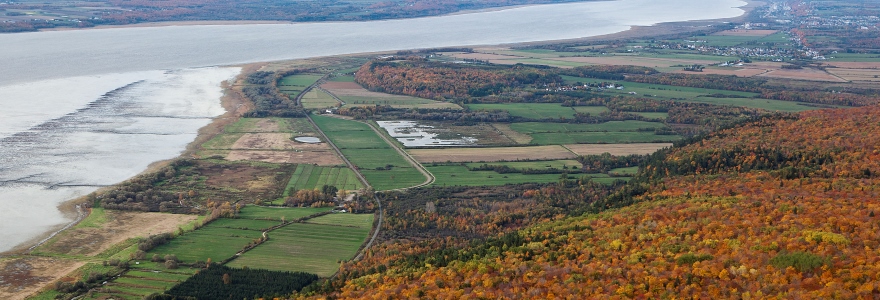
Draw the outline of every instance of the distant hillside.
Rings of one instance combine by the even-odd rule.
[[[382,261],[383,253],[373,252],[372,266],[363,263],[345,266],[341,274],[350,278],[334,296],[345,298],[556,298],[607,297],[664,298],[873,298],[880,297],[880,155],[880,107],[871,107],[805,112],[794,118],[762,120],[737,128],[720,131],[703,140],[674,150],[642,170],[643,181],[651,184],[645,193],[635,198],[636,204],[595,214],[560,219],[529,227],[480,244],[452,249],[440,249],[402,259]],[[443,260],[442,267],[433,262]]]

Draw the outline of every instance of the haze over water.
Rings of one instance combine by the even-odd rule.
[[[71,221],[55,208],[63,202],[126,179],[144,170],[150,162],[176,157],[195,136],[198,129],[223,112],[219,99],[222,94],[220,83],[237,75],[238,68],[203,67],[242,63],[403,49],[494,44],[578,38],[619,32],[636,25],[648,25],[665,22],[727,18],[741,15],[744,2],[737,0],[621,0],[533,6],[490,12],[402,20],[293,24],[171,26],[80,30],[9,34],[0,35],[0,149],[0,253]]]

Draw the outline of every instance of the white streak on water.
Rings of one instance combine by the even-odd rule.
[[[15,134],[0,139],[0,208],[0,248],[3,252],[66,221],[56,207],[62,202],[86,194],[102,186],[111,185],[131,177],[145,169],[150,163],[175,157],[196,137],[196,131],[224,112],[219,101],[222,95],[220,83],[237,75],[239,68],[203,68],[166,72],[151,72],[122,75],[136,81],[107,93],[78,109]],[[44,115],[53,116],[69,108],[70,104],[54,109],[48,106]],[[62,88],[54,91],[60,95],[66,89]],[[69,84],[79,84],[80,80],[71,80]],[[52,97],[63,96],[45,92]],[[54,81],[53,86],[64,86]]]

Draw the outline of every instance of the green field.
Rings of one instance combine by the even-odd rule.
[[[607,107],[603,106],[575,106],[571,108],[573,109],[579,113],[587,113],[591,115],[598,115],[601,113],[605,112],[610,111]]]
[[[501,162],[479,163],[467,163],[466,165],[471,168],[478,167],[485,164],[506,166],[518,169],[541,169],[554,168],[559,169],[576,167],[579,168],[583,165],[576,160],[551,160],[549,161],[537,161],[515,162]]]
[[[261,238],[261,232],[257,230],[250,230],[232,229],[222,226],[229,226],[229,224],[215,225],[209,222],[209,224],[197,230],[186,233],[173,239],[167,244],[156,247],[148,252],[147,257],[157,254],[161,256],[168,254],[174,254],[183,262],[190,263],[198,261],[206,261],[209,257],[214,261],[220,261],[231,257],[237,252],[256,239]]]
[[[336,107],[339,105],[339,102],[330,95],[323,91],[314,89],[304,95],[301,99],[302,106],[307,109],[318,109]]]
[[[140,269],[133,269],[127,272],[106,285],[103,291],[87,295],[84,299],[106,299],[110,298],[117,299],[142,299],[146,296],[155,293],[161,293],[179,283],[184,281],[190,277],[195,273],[195,269],[184,268],[172,270],[166,270],[163,268],[158,270]]]
[[[647,97],[662,100],[705,103],[720,105],[725,105],[746,107],[777,111],[794,112],[817,109],[817,107],[806,106],[796,102],[754,98],[759,95],[756,93],[711,89],[697,88],[630,82],[620,82],[625,88],[621,90],[612,89],[603,91],[603,93],[617,94],[622,96],[635,97]],[[586,83],[596,83],[608,81],[604,80],[569,76],[562,76],[567,83],[581,82]],[[733,97],[706,97],[709,95],[725,95]],[[636,91],[635,95],[628,94]]]
[[[278,87],[281,92],[290,95],[294,97],[298,95],[308,87],[313,84],[323,76],[318,74],[298,74],[296,75],[291,75],[283,77],[278,83]]]
[[[373,224],[373,214],[360,214],[338,213],[330,214],[307,220],[307,223],[316,224],[331,225],[371,229]]]
[[[330,79],[329,81],[338,82],[354,82],[355,80],[354,76],[346,75],[342,75],[344,76],[337,76]],[[355,68],[351,71],[357,71],[358,68]]]
[[[353,171],[344,167],[324,167],[306,164],[298,165],[284,191],[284,196],[289,196],[289,192],[293,190],[314,189],[319,189],[326,185],[335,186],[340,190],[357,190],[363,187]]]
[[[544,123],[540,122],[532,122],[514,123],[510,125],[511,129],[524,134],[532,136],[531,144],[542,145],[587,143],[630,143],[675,141],[682,137],[675,135],[656,135],[654,130],[666,128],[665,123],[628,120],[626,121],[613,121],[597,124]]]
[[[370,106],[379,105],[389,105],[395,107],[416,107],[421,104],[429,104],[439,102],[432,100],[407,96],[393,95],[389,95],[385,97],[355,96],[348,96],[342,95],[338,97],[348,105],[366,105]]]
[[[667,112],[630,112],[630,113],[642,116],[649,119],[667,119],[669,115],[668,114]]]
[[[329,277],[337,271],[341,260],[348,260],[354,257],[357,251],[367,238],[371,227],[348,227],[331,225],[294,223],[271,232],[269,240],[227,264],[231,267],[244,267],[283,271],[300,271],[318,274],[322,277]],[[340,214],[354,217],[353,223],[361,223],[365,221],[363,217],[358,215]]]
[[[529,144],[542,145],[579,144],[612,143],[639,143],[662,142],[670,142],[680,140],[682,137],[678,135],[657,135],[652,132],[563,132],[559,133],[539,133],[531,134],[533,139]]]
[[[449,165],[445,166],[425,166],[436,178],[436,181],[431,185],[436,186],[492,186],[508,184],[529,183],[542,183],[559,182],[561,174],[532,174],[526,175],[518,173],[499,174],[493,171],[470,171],[466,166],[454,165]],[[569,179],[576,179],[582,176],[590,176],[594,181],[604,183],[610,183],[619,178],[612,178],[605,174],[581,174],[569,174]]]
[[[469,104],[468,107],[473,110],[500,110],[507,111],[510,115],[532,119],[546,119],[573,118],[576,112],[570,107],[564,107],[559,104],[551,103],[511,103],[509,104]]]
[[[267,220],[278,220],[282,217],[289,221],[309,216],[315,214],[331,210],[331,208],[282,208],[272,207],[248,206],[241,210],[238,216],[239,219],[235,219],[235,221],[239,221],[242,219]]]
[[[424,176],[371,129],[368,125],[358,122],[323,116],[314,116],[313,120],[326,133],[328,137],[360,171],[375,190],[382,190],[402,188],[418,185],[426,180]],[[390,170],[385,169],[388,165],[392,166]]]
[[[608,171],[608,173],[612,175],[627,176],[635,175],[638,172],[639,168],[638,166],[632,166],[634,167],[630,167],[616,168]]]
[[[652,131],[659,128],[666,128],[665,124],[657,122],[650,122],[642,121],[629,120],[625,121],[613,121],[597,124],[581,124],[559,123],[549,123],[533,122],[513,123],[510,125],[511,129],[524,134],[547,133],[587,132],[613,132],[636,131]]]

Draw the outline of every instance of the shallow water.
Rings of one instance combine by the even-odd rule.
[[[232,78],[239,72],[240,68],[203,68],[168,72],[149,72],[137,74],[138,81],[120,87],[65,115],[0,138],[0,206],[5,207],[0,214],[0,250],[5,250],[36,236],[64,222],[65,218],[56,207],[60,202],[84,195],[101,187],[116,183],[136,175],[153,162],[175,157],[196,137],[196,131],[224,112],[219,102],[222,92],[219,82]],[[19,117],[22,122],[37,123],[42,115],[36,115],[31,118]],[[124,74],[127,79],[134,75]]]
[[[176,157],[194,137],[199,129],[224,112],[219,102],[221,82],[234,76],[239,68],[201,68],[207,66],[403,49],[509,43],[577,38],[619,32],[634,26],[667,22],[734,17],[742,14],[740,0],[620,0],[533,6],[490,12],[389,21],[286,24],[177,26],[104,29],[10,34],[0,34],[0,180],[0,253],[70,221],[55,208],[62,202],[121,181],[142,171],[152,162]]]
[[[476,144],[477,139],[469,136],[462,136],[457,139],[446,139],[440,138],[434,127],[426,125],[420,124],[416,121],[403,121],[377,121],[377,124],[388,132],[390,136],[396,139],[406,147],[445,146],[464,146]]]

